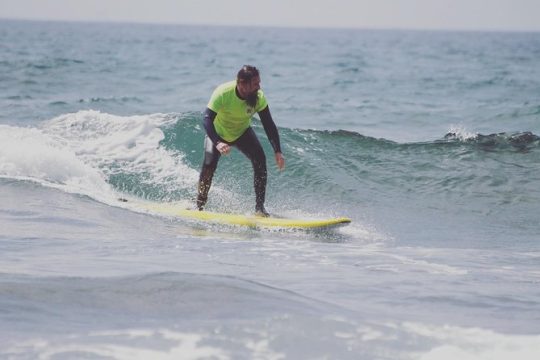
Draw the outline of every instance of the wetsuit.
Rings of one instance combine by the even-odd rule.
[[[249,106],[245,101],[239,98],[236,89],[236,80],[219,86],[214,92],[205,111],[203,123],[206,131],[204,159],[199,180],[197,206],[201,211],[206,203],[213,176],[221,155],[215,146],[219,141],[238,148],[252,163],[254,171],[254,184],[256,199],[256,211],[264,211],[265,194],[267,179],[266,158],[262,147],[255,133],[251,127],[251,118],[254,113],[258,113],[266,133],[273,148],[274,152],[281,152],[278,130],[273,120],[265,98],[263,92],[259,89],[257,103],[254,107]]]

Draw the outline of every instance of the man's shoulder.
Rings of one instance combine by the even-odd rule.
[[[213,91],[216,93],[222,93],[222,94],[230,92],[235,90],[236,86],[236,80],[234,80],[222,84],[216,87],[217,88]]]
[[[207,106],[209,108],[215,112],[217,112],[226,104],[230,103],[234,98],[236,85],[236,81],[230,81],[217,86],[212,95]]]

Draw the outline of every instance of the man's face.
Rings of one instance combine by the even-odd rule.
[[[258,77],[254,77],[249,81],[242,81],[244,82],[239,81],[237,84],[238,91],[240,95],[243,99],[246,99],[257,94],[257,92],[260,88],[260,78]]]

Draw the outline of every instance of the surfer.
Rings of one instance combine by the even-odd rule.
[[[232,146],[238,148],[252,163],[254,174],[254,184],[256,200],[255,213],[261,216],[269,216],[264,206],[267,178],[266,158],[262,147],[254,131],[251,127],[251,119],[254,114],[258,113],[267,136],[273,148],[278,169],[282,170],[285,166],[285,161],[281,151],[279,135],[277,128],[273,120],[265,97],[260,87],[260,78],[258,69],[254,66],[244,65],[237,74],[236,80],[222,84],[215,89],[206,108],[203,121],[206,132],[204,144],[204,159],[199,179],[198,187],[197,208],[202,211],[206,203],[213,176],[216,169],[220,156],[229,154]]]

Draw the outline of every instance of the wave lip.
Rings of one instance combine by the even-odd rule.
[[[536,135],[529,131],[511,133],[505,132],[489,134],[488,135],[464,133],[457,131],[451,131],[444,136],[445,141],[456,141],[478,145],[485,149],[502,149],[513,148],[519,151],[526,151],[539,146],[540,144],[540,136]]]
[[[162,114],[157,114],[134,116],[119,116],[88,110],[63,115],[46,122],[39,128],[28,128],[4,125],[0,125],[0,177],[34,181],[43,185],[62,189],[68,192],[84,194],[107,203],[116,203],[115,189],[124,189],[125,177],[129,178],[127,183],[132,183],[177,189],[191,189],[195,183],[196,171],[184,165],[182,152],[169,151],[160,146],[163,136],[162,127],[170,121],[170,117]]]
[[[80,99],[77,101],[80,103],[118,103],[120,104],[132,102],[138,103],[142,103],[144,101],[143,100],[137,97],[133,96],[123,96],[119,97],[95,97]]]

